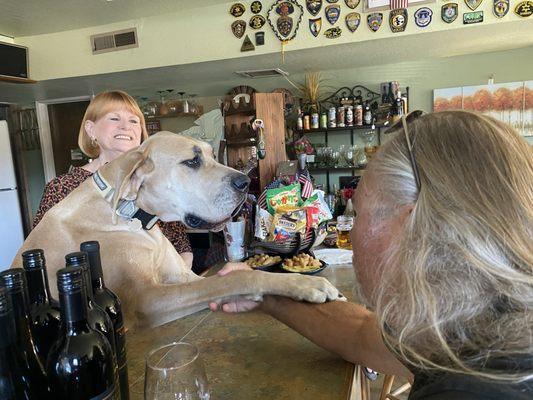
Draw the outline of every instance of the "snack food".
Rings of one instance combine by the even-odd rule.
[[[302,253],[295,256],[290,259],[287,259],[283,262],[282,267],[284,269],[291,272],[309,272],[317,270],[322,267],[322,263],[310,255],[305,253]]]
[[[250,267],[255,268],[260,268],[270,266],[275,264],[281,261],[281,257],[279,256],[272,256],[265,254],[258,254],[260,255],[255,255],[249,258],[245,261]]]
[[[293,209],[295,210],[275,214],[271,226],[271,231],[270,240],[275,241],[290,239],[298,232],[302,234],[306,233],[307,214],[305,209]]]
[[[273,215],[277,212],[276,210],[280,207],[289,206],[296,207],[300,205],[301,199],[301,186],[297,181],[296,183],[286,186],[274,189],[267,189],[266,194],[267,207],[269,212]]]

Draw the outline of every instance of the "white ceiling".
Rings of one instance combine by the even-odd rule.
[[[226,3],[226,0],[90,0],[0,0],[0,34],[12,37],[26,36],[77,29],[134,19],[169,13],[173,13],[186,9],[197,8]]]

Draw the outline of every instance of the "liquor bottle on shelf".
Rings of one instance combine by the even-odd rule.
[[[83,272],[82,268],[68,267],[57,271],[57,281],[61,310],[62,328],[60,336],[51,349],[47,362],[47,370],[54,399],[63,400],[73,399],[82,400],[97,399],[101,400],[116,399],[118,395],[118,389],[113,351],[110,344],[105,335],[92,327],[88,320],[87,296],[84,292]]]
[[[116,349],[114,335],[113,325],[111,320],[107,314],[94,300],[94,296],[91,277],[87,259],[87,254],[84,252],[74,252],[66,255],[65,258],[67,267],[81,268],[84,287],[84,292],[86,296],[87,310],[87,320],[91,328],[95,329],[103,333],[108,340],[110,344],[114,354],[116,354]]]
[[[398,90],[395,102],[395,113],[398,117],[402,117],[400,116],[404,115],[404,103],[401,95],[401,91],[399,90]]]
[[[15,346],[18,352],[20,364],[19,363],[18,379],[23,382],[25,392],[30,393],[29,399],[50,399],[50,391],[45,371],[35,347],[30,327],[28,296],[24,272],[22,268],[15,268],[4,271],[0,273],[0,284],[5,288],[13,308],[13,314],[15,326]]]
[[[364,106],[363,113],[363,125],[372,125],[374,120],[373,117],[373,115],[371,107],[368,101],[366,101]]]
[[[34,396],[39,396],[38,392],[32,392],[30,387],[27,386],[27,381],[21,378],[24,376],[21,370],[22,358],[16,344],[16,338],[14,318],[13,312],[10,300],[6,289],[0,286],[0,399],[12,400],[23,399],[28,399]]]
[[[119,298],[109,289],[105,285],[100,255],[100,247],[98,241],[87,241],[80,244],[80,250],[87,253],[95,301],[100,307],[106,311],[113,324],[119,377],[121,400],[125,400],[129,399],[129,394],[128,373],[126,359],[126,340],[123,316]]]
[[[304,129],[303,126],[303,114],[300,107],[299,109],[298,107],[297,115],[298,113],[296,125],[296,129],[300,131]]]
[[[59,333],[60,319],[59,305],[51,298],[44,254],[43,249],[34,249],[23,252],[22,256],[22,263],[25,273],[28,286],[31,326],[32,336],[43,366],[45,364],[48,353],[52,345],[56,340]]]

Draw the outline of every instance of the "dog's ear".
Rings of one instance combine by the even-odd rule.
[[[113,169],[114,175],[112,179],[115,190],[112,202],[112,209],[115,211],[121,199],[134,200],[137,198],[137,194],[144,180],[144,176],[154,168],[152,160],[148,156],[148,152],[144,152],[139,150],[135,150],[127,153],[117,159],[113,162]],[[113,222],[116,222],[116,214],[113,212]]]

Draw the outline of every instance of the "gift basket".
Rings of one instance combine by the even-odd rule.
[[[331,212],[324,200],[324,191],[314,190],[308,172],[302,172],[292,177],[282,177],[269,184],[258,199],[255,218],[255,240],[251,243],[250,248],[257,251],[286,256],[291,256],[308,251],[322,242],[326,235],[326,225],[328,220],[332,218]]]

